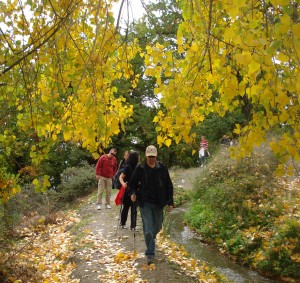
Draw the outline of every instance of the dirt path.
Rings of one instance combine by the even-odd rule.
[[[144,255],[145,246],[141,229],[142,228],[140,215],[138,213],[138,227],[139,231],[134,234],[130,229],[117,229],[120,207],[113,203],[117,191],[113,191],[112,202],[112,209],[108,209],[96,210],[95,195],[92,196],[88,203],[83,204],[79,212],[81,221],[73,230],[78,246],[75,252],[75,257],[71,260],[76,263],[77,268],[72,274],[72,278],[79,279],[79,283],[106,282],[151,282],[155,283],[164,282],[176,282],[181,283],[192,282],[196,282],[195,279],[183,272],[176,263],[171,262],[165,252],[161,250],[157,250],[155,264],[150,266],[146,265],[146,261]],[[189,170],[191,174],[186,174],[186,169],[183,177],[183,171],[177,171],[171,172],[171,177],[175,186],[190,189],[192,185],[192,181],[199,172],[199,168]]]

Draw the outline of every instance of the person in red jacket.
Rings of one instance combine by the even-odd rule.
[[[106,201],[105,206],[107,209],[111,209],[110,202],[112,186],[112,179],[115,174],[116,174],[117,170],[117,162],[116,158],[117,150],[113,148],[108,152],[110,153],[106,154],[105,154],[100,157],[96,165],[96,178],[98,181],[98,187],[97,204],[98,204],[97,208],[98,210],[102,209],[102,196],[105,189],[106,195]]]

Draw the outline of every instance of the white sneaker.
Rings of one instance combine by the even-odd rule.
[[[98,205],[97,208],[97,210],[101,210],[102,209],[101,205]]]
[[[106,209],[111,209],[111,206],[110,205],[106,205]]]

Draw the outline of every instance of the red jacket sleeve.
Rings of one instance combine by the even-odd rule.
[[[100,174],[102,165],[103,161],[102,163],[103,159],[103,156],[101,156],[98,160],[97,164],[96,165],[96,169],[95,167],[96,171],[96,175],[102,175]]]

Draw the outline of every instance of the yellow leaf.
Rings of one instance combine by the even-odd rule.
[[[92,155],[94,159],[98,159],[100,157],[98,153],[97,152],[93,152],[95,153],[92,153]]]
[[[146,46],[146,48],[147,54],[151,54],[152,52],[152,47],[148,46]]]
[[[248,74],[251,75],[257,72],[260,68],[260,64],[256,62],[253,60],[252,60],[250,64],[248,66]]]
[[[288,62],[290,58],[286,55],[282,53],[279,53],[277,57],[277,59],[281,62]]]
[[[294,36],[298,37],[299,39],[300,35],[300,24],[293,24],[292,27],[293,32]]]
[[[287,93],[281,92],[280,91],[277,97],[277,99],[280,103],[280,105],[285,106],[289,104],[290,102],[290,98],[285,94]]]
[[[172,142],[171,139],[167,139],[165,142],[165,144],[169,147],[170,146]]]
[[[284,123],[285,122],[289,119],[289,117],[288,112],[284,110],[280,115],[279,118],[280,122]]]
[[[300,263],[300,253],[295,253],[297,254],[293,254],[291,257],[292,260],[298,263]]]
[[[233,132],[239,135],[241,132],[240,125],[238,124],[235,125],[236,127]]]
[[[51,183],[49,181],[49,176],[48,175],[44,175],[43,186],[46,187],[50,187]]]
[[[181,137],[180,136],[176,136],[178,137],[175,137],[175,141],[177,145],[181,140]]]
[[[290,30],[291,24],[291,19],[287,14],[283,14],[285,15],[281,16],[280,20],[281,24],[279,25],[279,29],[281,33],[286,33]]]
[[[195,51],[193,52],[198,52],[199,48],[197,44],[195,43],[197,42],[193,42],[191,48],[191,50]]]
[[[178,37],[177,39],[177,43],[178,45],[182,45],[183,42],[182,37]]]
[[[38,180],[36,179],[34,179],[32,183],[36,186],[40,184]]]
[[[180,44],[178,47],[178,53],[184,53],[185,50],[184,49]]]
[[[281,6],[285,6],[289,5],[290,1],[288,0],[272,0],[270,1],[274,7]]]
[[[214,83],[216,80],[215,75],[211,74],[210,72],[206,78],[206,80],[210,83]]]
[[[71,140],[72,134],[72,132],[70,131],[65,131],[64,133],[64,137],[65,141]]]
[[[44,94],[41,96],[42,103],[43,102],[47,102],[50,98],[50,97]]]
[[[158,135],[157,137],[157,141],[158,145],[162,145],[164,141],[164,138],[162,136]]]

